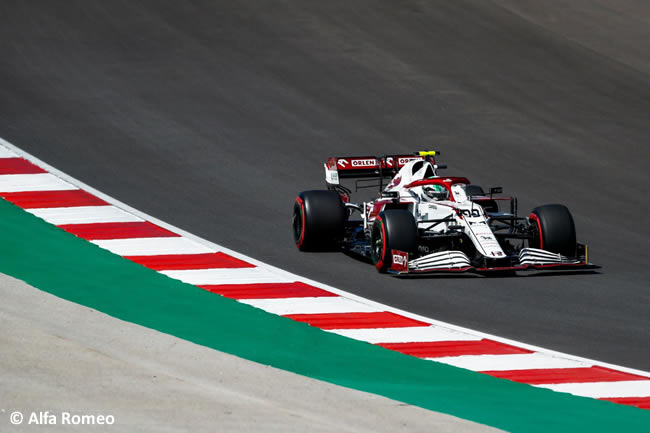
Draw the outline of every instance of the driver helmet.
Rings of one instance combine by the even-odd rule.
[[[444,186],[438,185],[427,185],[423,187],[423,192],[425,197],[431,200],[439,201],[442,200],[447,200],[449,196],[448,190]]]

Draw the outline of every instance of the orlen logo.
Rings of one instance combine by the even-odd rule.
[[[398,265],[402,265],[402,266],[406,264],[406,259],[403,255],[397,254],[393,254],[393,263],[397,264]]]
[[[423,159],[419,157],[401,157],[398,159],[398,163],[401,167],[411,161],[419,160]]]
[[[352,167],[374,167],[377,165],[377,161],[374,159],[358,159],[356,160],[351,160]]]
[[[408,254],[409,253],[397,250],[392,250],[391,252],[392,258],[392,262],[391,269],[398,272],[408,272]]]

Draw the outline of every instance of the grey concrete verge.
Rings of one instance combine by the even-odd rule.
[[[250,432],[482,432],[499,431],[489,427],[415,407],[374,395],[329,384],[245,360],[111,317],[91,309],[57,298],[10,277],[0,274],[0,406],[0,430],[10,432],[35,431],[62,431],[180,432],[189,431]],[[74,415],[114,416],[114,425],[62,425],[64,412]],[[49,421],[49,425],[28,424],[31,413],[46,412],[38,420]],[[20,411],[25,418],[19,427],[9,422],[13,411]]]

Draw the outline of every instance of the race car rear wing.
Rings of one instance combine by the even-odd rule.
[[[326,182],[331,185],[339,185],[340,179],[351,178],[376,178],[393,177],[406,163],[416,160],[427,160],[431,162],[435,165],[435,157],[441,153],[437,151],[423,151],[410,154],[377,156],[358,156],[330,157],[325,165]],[[438,165],[439,168],[445,168],[444,166]]]

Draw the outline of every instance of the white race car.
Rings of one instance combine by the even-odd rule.
[[[517,217],[517,200],[513,197],[495,197],[502,192],[502,188],[492,188],[486,193],[479,185],[472,185],[468,178],[438,176],[438,170],[447,166],[437,164],[435,158],[440,152],[428,151],[407,155],[389,155],[381,157],[330,157],[325,165],[327,190],[302,191],[295,200],[292,223],[294,239],[298,248],[304,251],[343,250],[371,260],[380,272],[390,272],[398,275],[439,272],[479,272],[554,269],[583,269],[596,267],[588,261],[588,246],[576,242],[575,225],[569,210],[564,205],[552,204],[536,207],[528,217]],[[344,179],[354,179],[355,192],[368,188],[379,188],[379,196],[369,201],[351,202],[352,190],[340,183]],[[499,203],[507,203],[507,212],[501,211]]]

